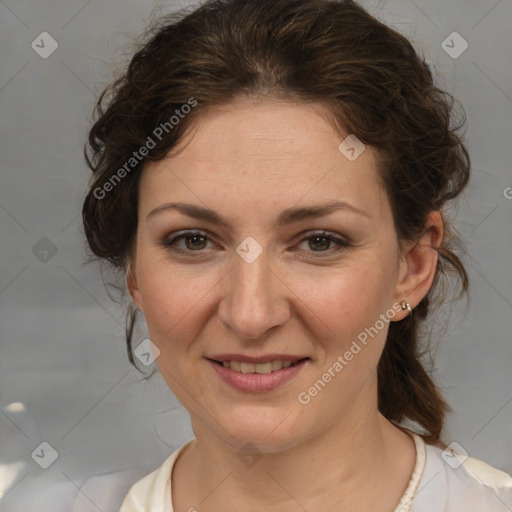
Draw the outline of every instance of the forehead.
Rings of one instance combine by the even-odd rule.
[[[383,189],[377,168],[377,155],[373,148],[368,147],[352,162],[337,147],[349,134],[339,132],[328,119],[328,113],[322,105],[272,101],[259,102],[239,101],[234,103],[209,109],[195,119],[189,132],[167,158],[158,162],[150,162],[145,166],[141,182],[141,209],[146,210],[168,201],[185,199],[203,202],[209,206],[255,208],[261,208],[262,197],[267,205],[280,205],[284,208],[299,201],[314,203],[328,199],[340,199],[364,208],[378,209],[385,207]]]

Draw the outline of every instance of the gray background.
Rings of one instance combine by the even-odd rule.
[[[84,245],[79,213],[89,174],[81,154],[95,98],[114,73],[113,61],[120,63],[127,44],[144,28],[153,10],[157,14],[188,5],[184,2],[155,3],[148,0],[67,0],[5,0],[0,2],[0,241],[0,511],[116,511],[130,484],[160,464],[174,449],[192,437],[188,417],[158,374],[146,382],[128,363],[124,346],[122,309],[110,300],[96,264],[84,265]],[[448,330],[439,343],[435,374],[453,408],[444,437],[447,444],[456,439],[470,454],[512,473],[512,291],[512,199],[511,144],[512,122],[511,33],[512,4],[511,0],[391,0],[361,3],[414,41],[438,71],[440,85],[454,93],[465,106],[469,124],[467,140],[473,161],[473,178],[457,214],[457,225],[466,242],[472,291],[467,313],[464,304],[457,305],[448,319]],[[48,59],[42,59],[30,46],[42,31],[48,31],[60,46]],[[30,455],[45,440],[58,452],[58,459],[47,469],[42,469]],[[470,44],[467,50],[455,60],[440,45],[455,30]]]

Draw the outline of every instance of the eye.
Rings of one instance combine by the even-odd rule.
[[[326,232],[319,232],[315,233],[312,233],[302,239],[302,240],[297,246],[297,250],[306,250],[307,252],[326,253],[331,254],[340,250],[345,247],[349,247],[350,245],[347,241]]]
[[[189,231],[171,235],[160,242],[164,247],[178,253],[188,256],[198,256],[205,255],[209,249],[213,249],[215,245],[213,241],[209,235],[202,231]],[[315,253],[315,257],[327,256],[340,251],[342,249],[351,246],[349,242],[325,231],[309,233],[303,237],[299,243],[291,251],[303,251],[310,254]]]
[[[167,238],[161,242],[165,246],[163,247],[169,248],[182,253],[201,252],[208,248],[208,243],[212,243],[209,237],[206,233],[197,231],[192,231],[190,232],[185,232],[171,238]]]

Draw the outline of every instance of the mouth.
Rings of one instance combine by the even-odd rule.
[[[288,383],[298,376],[311,360],[309,357],[292,356],[276,354],[258,358],[232,354],[225,354],[206,359],[215,373],[222,381],[238,391],[246,393],[253,393],[270,392]]]
[[[280,371],[280,370],[292,367],[311,359],[308,357],[302,357],[304,358],[288,359],[279,359],[279,358],[258,362],[241,361],[236,359],[209,359],[210,361],[233,371],[245,374],[268,374]]]

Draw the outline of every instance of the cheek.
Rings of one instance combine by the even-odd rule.
[[[216,284],[219,280],[218,272],[196,270],[192,273],[175,265],[171,265],[165,262],[152,261],[143,259],[139,268],[139,276],[138,280],[144,314],[151,335],[164,346],[168,345],[168,340],[173,339],[176,343],[184,342],[192,336],[197,328],[201,325],[201,319],[208,314],[209,295],[214,293]]]
[[[378,258],[373,258],[362,256],[356,261],[339,268],[294,279],[290,287],[296,292],[298,299],[297,304],[303,303],[301,309],[310,312],[308,316],[318,318],[317,323],[323,323],[327,332],[331,335],[335,334],[345,339],[356,334],[362,329],[374,323],[376,319],[390,307],[389,301],[391,296],[393,277]]]
[[[304,286],[298,294],[303,294],[304,300],[299,313],[303,319],[307,319],[307,327],[319,344],[318,358],[314,377],[302,391],[314,398],[314,407],[327,417],[340,411],[348,410],[361,391],[376,376],[376,368],[384,346],[389,326],[389,320],[382,320],[380,316],[390,309],[390,276],[380,266],[362,261],[334,275],[308,282],[302,281]],[[317,386],[318,381],[326,383],[325,388],[321,383]]]

